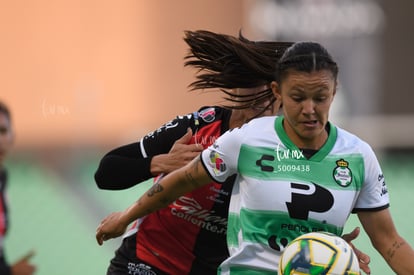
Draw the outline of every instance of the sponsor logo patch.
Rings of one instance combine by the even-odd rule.
[[[215,109],[213,108],[208,108],[199,112],[199,117],[204,121],[208,123],[214,121],[215,117]]]
[[[214,174],[217,176],[224,174],[226,171],[227,167],[224,161],[221,157],[217,152],[211,151],[209,157],[209,164],[212,169]]]

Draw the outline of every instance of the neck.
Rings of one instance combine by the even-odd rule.
[[[243,113],[238,110],[232,110],[232,111],[229,123],[229,128],[231,129],[239,127],[246,123],[251,119],[249,118],[247,118]]]
[[[329,132],[329,127],[327,124],[324,128],[318,135],[306,138],[307,137],[300,136],[284,119],[283,123],[286,133],[291,140],[297,147],[302,149],[319,150],[325,143],[328,138]]]

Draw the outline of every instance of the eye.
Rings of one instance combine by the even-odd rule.
[[[313,99],[313,100],[318,103],[323,103],[327,101],[329,97],[327,96],[318,96]]]
[[[304,100],[304,97],[296,95],[292,95],[291,98],[296,102],[300,102]]]

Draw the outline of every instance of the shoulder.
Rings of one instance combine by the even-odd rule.
[[[227,120],[230,118],[231,114],[231,110],[217,106],[202,106],[198,111],[193,113],[192,116],[193,116],[198,119],[200,123],[207,124],[217,121],[222,120]]]
[[[255,135],[262,135],[263,131],[264,131],[269,128],[274,129],[275,122],[276,116],[268,116],[264,117],[256,118],[246,123],[240,127],[241,130],[246,132],[247,133],[251,133]]]
[[[248,140],[252,141],[270,134],[275,132],[274,127],[276,116],[268,116],[254,119],[248,122],[237,128],[231,129],[225,134],[232,137],[232,138],[245,141]]]
[[[363,154],[373,154],[373,150],[371,146],[366,141],[354,134],[346,130],[336,126],[337,132],[337,145],[341,147],[343,149],[348,148]]]
[[[216,121],[228,119],[231,114],[231,110],[216,106],[203,106],[196,111],[182,115],[178,115],[172,120],[166,123],[167,124],[186,123],[191,124],[194,126],[203,125],[212,123]]]

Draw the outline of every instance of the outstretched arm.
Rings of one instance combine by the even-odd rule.
[[[98,227],[96,233],[96,239],[99,245],[102,245],[104,241],[121,236],[125,231],[128,225],[135,220],[155,211],[167,206],[179,197],[200,187],[212,181],[205,169],[200,160],[200,157],[196,157],[195,159],[185,166],[169,174],[156,183],[133,204],[125,210],[121,212],[112,213],[104,219],[102,221]]]
[[[381,254],[391,268],[399,275],[409,275],[414,274],[414,251],[410,245],[398,233],[394,225],[394,224],[388,208],[383,210],[372,212],[359,212],[358,216],[375,249]]]

